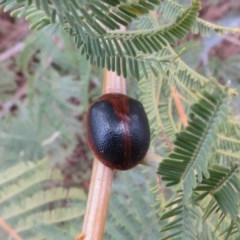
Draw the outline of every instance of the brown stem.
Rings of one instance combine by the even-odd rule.
[[[188,119],[186,114],[185,113],[183,106],[181,102],[180,95],[177,90],[175,86],[171,87],[171,93],[175,103],[180,119],[185,129],[187,127],[188,123]]]
[[[92,173],[87,205],[83,226],[82,232],[77,238],[77,240],[99,240],[103,239],[104,229],[107,213],[109,198],[110,194],[113,175],[113,170],[103,164],[95,158],[94,160]],[[114,92],[126,94],[126,85],[124,79],[111,72],[105,71],[103,90],[103,93],[107,93]]]
[[[1,217],[0,219],[0,226],[9,233],[9,237],[10,236],[15,240],[22,240],[22,238],[17,234],[15,230],[10,227],[12,226],[9,226]]]
[[[159,155],[149,150],[141,162],[141,164],[149,166],[155,169],[157,169],[159,165],[162,160],[162,157]]]
[[[113,174],[113,170],[107,167],[95,158],[94,160],[90,187],[87,205],[82,232],[85,240],[91,240],[95,239],[97,240],[101,240],[103,235],[108,206],[108,203],[111,189],[111,185]]]
[[[173,143],[172,143],[167,134],[164,129],[163,131],[163,135],[167,145],[168,149],[172,152],[174,151]]]

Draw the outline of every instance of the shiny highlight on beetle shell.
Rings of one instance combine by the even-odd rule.
[[[150,139],[150,130],[147,116],[141,103],[140,102],[125,95],[116,93],[109,93],[102,96],[89,107],[87,115],[87,126],[88,142],[90,147],[98,159],[104,164],[112,169],[125,170],[132,168],[138,164],[144,157],[149,147]]]

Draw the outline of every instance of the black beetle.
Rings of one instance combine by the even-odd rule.
[[[148,119],[142,104],[138,101],[123,94],[115,93],[103,94],[99,99],[98,99],[89,107],[87,115],[87,128],[88,142],[90,147],[98,159],[104,164],[112,169],[125,170],[132,168],[138,164],[144,157],[149,147],[150,141],[150,129]]]

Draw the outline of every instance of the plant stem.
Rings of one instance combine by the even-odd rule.
[[[12,229],[12,227],[7,224],[1,217],[0,219],[0,226],[9,233],[9,237],[10,236],[15,240],[22,240],[22,238],[18,235],[14,229]]]
[[[111,189],[111,185],[113,174],[113,170],[107,167],[95,158],[94,160],[92,173],[87,205],[84,221],[83,228],[83,234],[86,240],[101,240],[104,233],[104,229],[107,212],[109,198]]]
[[[175,103],[180,119],[180,120],[182,123],[185,129],[187,127],[188,123],[188,118],[184,110],[180,97],[180,95],[177,90],[175,86],[174,85],[171,89],[171,93]]]
[[[89,192],[87,206],[85,215],[84,220],[82,233],[77,237],[77,240],[99,240],[103,239],[104,230],[107,213],[109,198],[111,191],[111,187],[113,175],[113,170],[103,164],[95,158],[94,160]],[[111,72],[105,71],[103,89],[103,93],[108,93],[113,92],[126,94],[126,85],[124,79]]]
[[[162,161],[162,157],[159,155],[149,150],[148,151],[147,153],[141,162],[144,166],[145,165],[152,167],[153,169],[157,169],[158,168],[161,161]]]

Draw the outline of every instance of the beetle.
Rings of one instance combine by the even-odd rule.
[[[92,104],[90,106],[87,113],[87,133],[88,143],[92,151],[101,162],[112,169],[125,170],[135,167],[145,156],[148,150],[150,142],[150,129],[147,115],[142,104],[138,101],[126,95],[118,93],[109,93],[103,95]]]

